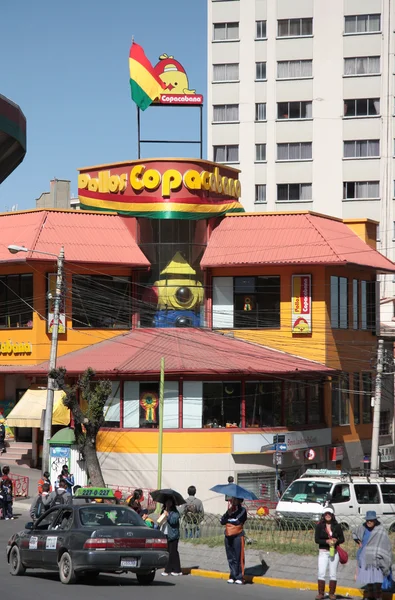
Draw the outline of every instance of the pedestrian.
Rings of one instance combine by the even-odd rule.
[[[67,482],[62,478],[59,482],[59,486],[52,492],[45,497],[42,498],[42,502],[45,508],[48,509],[58,505],[68,505],[72,504],[72,496],[67,491]]]
[[[49,495],[50,491],[50,484],[46,482],[41,485],[41,490],[38,494],[34,499],[32,504],[30,508],[30,515],[33,521],[36,521],[46,510],[42,501],[42,499]]]
[[[6,520],[14,520],[13,513],[13,486],[11,478],[9,477],[10,469],[8,466],[4,466],[2,470],[2,476],[0,482],[0,493],[2,504],[2,518]]]
[[[382,599],[382,593],[381,589],[384,578],[388,576],[391,570],[392,560],[392,551],[391,542],[385,529],[379,522],[375,511],[370,510],[366,512],[365,523],[360,526],[353,533],[353,539],[358,544],[359,548],[357,552],[357,562],[358,570],[356,582],[359,587],[364,589],[366,598],[374,598],[378,600]]]
[[[0,446],[1,454],[6,453],[5,440],[6,434],[5,423],[4,425],[5,421],[2,417],[0,420]]]
[[[225,546],[227,558],[230,570],[230,575],[228,581],[229,584],[243,584],[244,568],[245,559],[244,554],[245,541],[244,534],[244,524],[247,519],[247,511],[243,505],[242,507],[243,499],[237,498],[231,498],[231,505],[221,519],[221,525],[225,525]]]
[[[232,497],[227,495],[225,495],[225,501],[229,502],[228,503],[228,509],[231,505],[231,501]],[[228,482],[228,484],[230,484],[234,483],[234,477],[232,476],[228,476],[227,480]]]
[[[73,474],[69,474],[69,469],[67,465],[63,465],[61,472],[58,477],[55,483],[55,489],[57,489],[61,480],[65,481],[67,485],[67,492],[68,494],[72,494],[72,489],[75,483]]]
[[[144,499],[143,490],[139,488],[134,490],[133,494],[127,499],[126,504],[131,508],[138,514],[141,516],[144,514],[147,514],[148,511],[143,509],[141,505],[141,503]]]
[[[49,492],[52,492],[52,487],[50,479],[50,475],[48,471],[44,471],[46,472],[43,472],[42,476],[38,482],[38,494],[41,494],[43,490],[43,484],[46,483],[50,486]]]
[[[200,524],[203,520],[204,516],[204,509],[202,501],[196,497],[196,486],[188,486],[186,503],[180,506],[179,510],[185,530],[185,538],[200,538]]]
[[[336,549],[340,544],[344,543],[344,536],[342,528],[336,519],[332,508],[324,508],[322,516],[315,529],[315,543],[319,546],[318,561],[318,593],[315,598],[318,600],[323,600],[325,596],[325,585],[326,573],[329,566],[329,596],[330,600],[336,600],[337,571],[339,560],[339,556]]]
[[[282,470],[279,474],[279,476],[277,480],[277,496],[280,500],[285,491],[286,487],[285,471]]]
[[[161,574],[163,576],[178,576],[182,575],[179,552],[178,551],[178,547],[180,535],[180,515],[178,511],[173,497],[169,497],[165,502],[162,508],[161,514],[158,520],[162,532],[167,536],[168,544],[168,550],[169,556],[167,564],[164,570]]]

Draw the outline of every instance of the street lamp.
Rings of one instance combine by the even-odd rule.
[[[19,252],[32,252],[57,258],[57,274],[54,307],[54,313],[49,363],[49,372],[56,368],[58,339],[60,309],[62,288],[64,259],[65,257],[63,244],[58,255],[52,253],[29,249],[23,246],[13,245],[9,245],[8,249],[10,253],[15,254]],[[54,400],[54,380],[48,376],[46,406],[44,424],[43,449],[42,466],[42,471],[49,471],[49,442],[51,438],[52,428],[52,420]]]

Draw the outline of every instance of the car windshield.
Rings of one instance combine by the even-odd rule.
[[[142,518],[133,510],[127,507],[107,505],[92,505],[82,508],[79,511],[80,520],[82,525],[88,527],[100,527],[124,525],[131,526],[146,526]]]
[[[281,499],[281,501],[308,502],[315,502],[322,503],[327,499],[327,495],[330,491],[333,485],[331,482],[317,481],[297,480],[288,487]]]

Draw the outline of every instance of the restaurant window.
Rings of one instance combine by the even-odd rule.
[[[258,382],[246,382],[245,387],[245,419],[247,428],[275,427],[281,425],[282,383],[277,381],[260,381]]]
[[[360,402],[361,398],[360,381],[360,373],[353,373],[353,404],[354,420],[354,424],[360,424]]]
[[[367,424],[372,423],[372,405],[371,407],[373,389],[372,382],[372,374],[369,372],[363,372],[362,375],[362,392],[363,390],[362,399],[362,423]]]
[[[114,382],[111,382],[111,393],[107,399],[103,411],[105,423],[104,422],[104,427],[116,428],[120,428],[120,384],[119,380]]]
[[[350,421],[349,416],[350,394],[349,387],[349,377],[348,373],[344,373],[341,378],[335,376],[332,380],[332,425],[349,425]]]
[[[205,382],[203,385],[203,399],[202,426],[205,428],[223,428],[227,426],[241,426],[241,386],[240,382]]]
[[[234,277],[234,327],[239,329],[260,328],[280,328],[280,276],[253,276],[251,277]]]
[[[323,423],[324,419],[323,415],[324,397],[324,388],[322,382],[308,382],[308,424],[311,425],[319,424]]]
[[[130,277],[106,276],[73,275],[72,282],[72,328],[92,328],[105,329],[109,328],[120,329],[128,329],[131,325],[131,302]]]
[[[21,274],[17,275],[8,275],[0,277],[0,328],[27,328],[33,326],[33,275],[29,274]]]
[[[289,427],[294,426],[305,425],[307,421],[307,395],[308,383],[304,381],[297,381],[293,382],[289,382],[286,387],[285,394],[285,425]]]
[[[330,281],[331,303],[331,324],[332,328],[347,329],[348,327],[348,282],[347,278],[334,276],[331,276]]]
[[[146,382],[124,381],[123,404],[123,428],[132,428],[157,429],[159,425],[159,382]],[[179,386],[178,381],[165,381],[164,388],[164,400],[163,427],[166,429],[179,428]]]

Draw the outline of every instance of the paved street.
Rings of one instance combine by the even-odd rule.
[[[138,594],[140,600],[157,600],[160,593],[160,600],[184,600],[188,598],[192,600],[204,598],[216,598],[216,600],[231,600],[242,597],[244,598],[272,600],[308,600],[313,596],[312,592],[308,592],[271,588],[259,585],[232,586],[221,580],[214,580],[197,577],[187,576],[164,579],[158,573],[157,580],[149,587],[139,586],[134,576],[108,576],[102,575],[95,584],[78,583],[72,586],[61,585],[57,574],[40,571],[27,571],[23,577],[11,577],[5,555],[6,542],[12,533],[21,529],[28,518],[27,513],[17,509],[16,514],[20,515],[16,521],[0,522],[0,578],[3,583],[4,589],[8,589],[7,596],[13,600],[24,600],[31,595],[32,589],[40,590],[40,597],[68,600],[72,594],[73,600],[108,600],[109,596],[113,596],[120,600],[130,599],[131,594]]]

